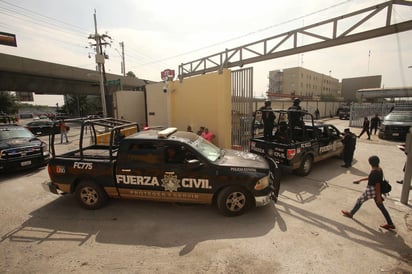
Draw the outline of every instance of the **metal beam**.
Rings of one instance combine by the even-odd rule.
[[[361,89],[356,91],[356,93],[361,95],[363,99],[364,98],[395,98],[408,97],[412,97],[412,87],[405,87],[401,88],[377,88]]]
[[[178,74],[179,79],[182,80],[186,77],[194,76],[228,68],[239,66],[272,59],[335,46],[369,39],[405,31],[412,30],[412,19],[395,24],[391,23],[392,14],[394,5],[405,6],[412,6],[412,1],[394,0],[343,15],[278,35],[251,43],[235,48],[226,50],[212,55],[179,65]],[[382,26],[364,31],[356,32],[356,29],[365,24],[377,15],[385,13],[385,19]],[[359,21],[354,23],[339,34],[338,29],[339,23],[345,19],[346,23],[348,18]],[[318,40],[311,43],[298,45],[298,35],[305,37]],[[330,36],[320,33],[315,29],[321,26],[331,28],[330,32]],[[290,42],[293,46],[287,47],[286,42]],[[359,20],[359,15],[365,15]],[[285,49],[279,50],[282,45]]]

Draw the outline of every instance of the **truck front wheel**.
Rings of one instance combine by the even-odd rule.
[[[228,216],[236,216],[241,215],[247,210],[250,205],[250,199],[248,194],[245,190],[240,187],[235,187],[231,186],[224,189],[219,193],[217,201],[217,206],[219,210],[223,215]]]
[[[313,157],[310,155],[306,155],[303,159],[300,166],[298,170],[298,174],[302,176],[304,176],[308,175],[311,171],[313,163]]]
[[[86,180],[79,183],[76,188],[75,193],[77,200],[80,202],[81,206],[87,209],[98,209],[105,205],[108,201],[108,197],[106,193],[101,186],[92,181]]]

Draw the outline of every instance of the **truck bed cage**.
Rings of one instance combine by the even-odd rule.
[[[69,119],[65,119],[64,122],[75,123],[81,124],[79,143],[79,148],[74,151],[64,154],[65,155],[70,155],[80,157],[82,160],[85,156],[89,157],[90,155],[84,154],[85,150],[104,150],[108,151],[109,159],[112,160],[114,159],[118,149],[119,142],[131,132],[137,132],[140,130],[137,122],[136,122],[108,117],[109,118],[87,119],[83,118]],[[54,141],[55,135],[51,135],[51,151],[52,157],[56,156]],[[86,137],[89,138],[91,144],[85,146],[85,133],[88,129],[91,133]],[[61,122],[61,121],[57,121],[53,124],[57,128]]]

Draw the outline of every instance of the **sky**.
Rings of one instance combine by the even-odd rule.
[[[98,34],[108,34],[112,39],[111,46],[104,49],[109,58],[105,63],[107,72],[121,74],[121,49],[119,43],[124,41],[126,71],[133,71],[138,78],[154,81],[161,81],[159,73],[165,69],[174,69],[177,75],[179,65],[229,49],[267,38],[381,3],[386,1],[368,0],[342,0],[280,1],[258,0],[254,1],[232,0],[212,0],[204,1],[182,0],[119,0],[115,1],[101,0],[35,0],[0,0],[0,32],[4,32],[16,34],[18,47],[0,46],[0,52],[45,61],[89,69],[95,69],[94,49],[88,44],[95,41],[88,39],[90,34],[94,34],[94,22],[93,15],[96,11]],[[299,66],[340,79],[372,75],[382,75],[382,87],[412,86],[412,47],[412,30],[392,35],[270,60],[247,65],[254,68],[254,94],[259,97],[264,96],[268,86],[268,71]],[[401,22],[412,19],[412,6],[406,7],[395,6],[392,16],[393,22]],[[374,28],[384,26],[385,15],[380,14],[368,23],[365,28]],[[62,97],[36,96],[36,103],[54,105]],[[303,37],[301,43],[309,43]]]

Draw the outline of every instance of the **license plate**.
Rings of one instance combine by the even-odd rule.
[[[392,136],[399,136],[399,133],[392,133]]]
[[[27,166],[31,165],[31,161],[29,160],[30,161],[25,161],[21,162],[21,166]]]

